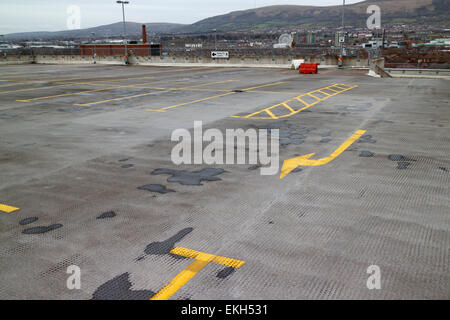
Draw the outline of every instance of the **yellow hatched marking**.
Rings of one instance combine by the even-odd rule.
[[[246,262],[243,261],[201,252],[181,247],[176,247],[170,251],[171,253],[185,257],[195,259],[191,264],[176,276],[165,286],[153,296],[150,300],[167,300],[190,280],[210,262],[235,268],[239,268]]]
[[[4,212],[9,213],[19,210],[19,208],[6,205],[2,204],[0,204],[0,211]]]
[[[290,106],[285,103],[282,103],[283,106],[291,112],[295,112],[295,110],[290,107]]]
[[[146,109],[146,111],[153,111],[164,112],[170,109],[172,109],[178,107],[196,103],[205,101],[222,97],[229,95],[236,94],[236,92],[234,91],[229,91],[229,92],[204,98],[186,102],[175,105],[165,107],[157,109]],[[273,86],[285,83],[286,82],[274,82],[276,83],[271,83],[263,85],[242,89],[241,91],[249,91],[260,88],[271,86]]]
[[[259,119],[278,119],[282,118],[289,117],[307,109],[319,103],[332,97],[359,86],[353,85],[333,84],[333,85],[315,90],[290,99],[278,104],[264,109],[250,114],[245,116],[232,116],[238,118],[242,118],[246,119],[250,118]],[[275,116],[273,112],[269,111],[279,107],[287,108],[291,113],[279,116]],[[300,102],[306,106],[302,108],[297,111],[289,105],[289,103],[296,100]],[[309,103],[305,102],[301,97],[309,96],[316,99],[316,101]],[[325,95],[325,97],[321,98],[314,96],[314,93],[321,93]],[[335,93],[330,94],[324,93],[323,90],[329,90]],[[263,116],[259,116],[267,113],[271,117]],[[342,86],[346,86],[346,88],[340,87]]]

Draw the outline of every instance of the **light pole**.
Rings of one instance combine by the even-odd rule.
[[[96,64],[96,55],[97,57],[96,50],[95,34],[95,32],[91,32],[92,38],[94,45],[94,52],[93,54],[94,64]]]
[[[215,51],[217,51],[217,29],[213,29],[213,30],[215,33]]]
[[[117,3],[122,5],[123,21],[123,25],[124,39],[123,37],[125,52],[124,56],[125,62],[127,65],[128,63],[128,55],[126,39],[126,30],[125,15],[124,6],[125,4],[129,4],[129,1],[117,1]]]
[[[338,67],[341,68],[343,67],[343,54],[344,48],[345,34],[344,30],[345,26],[345,20],[344,22],[345,16],[345,0],[343,0],[342,15],[341,35],[341,36],[339,40],[340,42],[340,56],[338,60]]]

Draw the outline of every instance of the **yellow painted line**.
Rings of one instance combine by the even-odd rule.
[[[282,179],[295,169],[301,166],[321,166],[327,164],[335,159],[339,156],[357,140],[366,133],[366,130],[359,130],[354,134],[329,156],[328,157],[316,160],[310,158],[316,154],[313,153],[298,157],[290,159],[284,161],[280,175],[280,179]]]
[[[42,87],[38,87],[21,89],[5,91],[0,91],[0,94],[3,94],[17,92],[21,92],[37,90],[48,89],[65,86],[86,84],[87,85],[99,85],[100,83],[113,82],[128,81],[144,79],[151,79],[156,77],[154,76],[147,76],[143,77],[124,78],[118,79],[111,79],[94,81],[82,82],[74,82],[66,83],[59,85],[54,85]],[[71,79],[53,80],[49,80],[35,81],[39,83],[52,82],[57,83],[72,80],[87,80],[82,78],[73,78]],[[157,81],[158,83],[163,82],[175,82],[189,80],[187,79],[178,79],[174,80],[165,80]],[[36,83],[33,81],[28,83]],[[20,85],[20,82],[16,83]],[[108,84],[105,85],[108,86]]]
[[[248,91],[260,88],[266,87],[273,86],[281,84],[283,84],[286,82],[274,82],[276,83],[271,83],[263,85],[251,87],[249,88],[242,89],[242,91]]]
[[[230,83],[228,82],[239,81],[237,80],[227,80],[223,81],[212,82],[201,84],[195,85],[179,88],[171,88],[171,90],[183,90],[191,88],[195,88],[207,86],[217,84]]]
[[[257,119],[278,119],[292,116],[313,106],[334,96],[357,87],[357,85],[348,86],[347,88],[339,90],[332,94],[325,95],[323,98],[319,98],[313,95],[313,93],[319,92],[322,90],[327,90],[336,91],[329,88],[336,88],[337,84],[332,85],[306,93],[290,99],[278,104],[255,112],[244,116],[232,116],[235,118],[242,118],[246,119],[250,118]],[[276,116],[274,117],[272,112],[267,112],[275,108],[281,107],[286,108],[286,105],[295,100],[296,100],[304,104],[306,106],[298,110],[293,110],[291,113],[280,116]],[[301,97],[309,96],[317,100],[312,103],[308,103],[301,99]],[[259,114],[263,114],[265,113],[269,114],[270,118],[258,116]]]
[[[121,97],[115,98],[99,101],[89,103],[81,104],[76,104],[74,105],[81,106],[90,106],[103,103],[114,101],[119,101],[134,98],[151,95],[156,94],[161,92],[148,92],[150,93],[145,93],[134,95]]]
[[[164,112],[167,110],[178,107],[182,106],[196,103],[213,99],[229,95],[234,94],[236,93],[234,92],[228,92],[226,93],[217,95],[200,99],[195,100],[179,104],[162,108],[158,109],[146,109],[146,111],[155,111]]]
[[[64,84],[60,85],[50,86],[43,87],[29,88],[25,89],[21,89],[5,91],[1,91],[0,94],[12,93],[17,92],[22,92],[36,90],[49,89],[59,87],[61,87],[73,85],[74,84]]]
[[[134,85],[123,85],[121,86],[116,86],[105,88],[90,90],[88,90],[77,92],[68,93],[41,97],[33,98],[21,100],[17,100],[15,101],[22,102],[29,102],[33,101],[40,100],[55,98],[60,97],[69,96],[87,93],[96,92],[107,91],[116,89],[121,88],[128,88],[136,86]],[[149,83],[144,83],[140,85],[151,84],[155,82],[153,82]]]
[[[200,99],[195,100],[175,105],[157,109],[146,109],[146,111],[155,111],[164,112],[164,111],[178,107],[196,103],[205,101],[222,97],[229,95],[236,94],[236,92],[232,91],[225,93]],[[276,82],[274,83],[266,84],[243,89],[240,89],[243,91],[247,91],[259,88],[278,85],[279,84],[286,83],[284,82]]]
[[[171,253],[185,257],[195,259],[191,264],[171,280],[170,283],[165,286],[154,295],[150,300],[167,300],[190,280],[209,263],[211,262],[235,268],[239,268],[246,262],[244,261],[214,255],[180,247],[178,247],[171,250]]]
[[[322,89],[320,90],[316,91],[327,96],[328,96],[332,95],[325,92],[321,91],[326,89]]]
[[[322,98],[317,97],[310,93],[307,94],[307,95],[318,100],[322,100]]]
[[[2,204],[0,204],[0,211],[4,212],[9,213],[19,210],[19,208],[6,205]]]
[[[295,112],[295,110],[290,107],[290,106],[285,103],[282,103],[282,105],[292,113],[293,112]]]
[[[140,94],[121,97],[116,98],[97,101],[86,103],[80,104],[76,104],[74,105],[83,106],[89,106],[114,101],[118,101],[128,99],[145,96],[153,94],[156,94],[153,92],[149,93],[146,93]],[[168,88],[154,87],[141,87],[144,88],[154,89],[161,90],[174,91],[179,90],[183,90],[188,88],[190,87],[180,88],[172,88],[166,89]],[[219,83],[223,83],[233,81],[237,81],[235,80],[228,80],[224,81],[210,83],[206,83],[198,85],[190,86],[193,87],[202,86],[206,86]],[[136,88],[140,88],[140,86],[143,86],[147,84],[145,83],[141,84],[137,84],[124,86],[119,86],[115,88],[119,88],[130,87]],[[146,111],[161,111],[161,109],[155,110],[150,109]],[[167,82],[163,80],[162,81],[154,82],[153,83],[156,83]],[[152,83],[147,83],[148,85]],[[174,107],[176,106],[171,106]]]

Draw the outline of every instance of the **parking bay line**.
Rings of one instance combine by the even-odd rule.
[[[152,93],[146,93],[128,96],[121,97],[110,99],[102,100],[88,103],[80,104],[76,104],[74,105],[81,106],[90,106],[113,101],[117,101],[134,98],[148,95],[155,94],[155,92],[150,92]],[[191,87],[195,87],[206,86],[215,84],[224,83],[232,81],[237,81],[235,80],[227,80],[225,81],[213,82],[201,84],[193,86],[181,88],[168,88],[170,89],[152,87],[152,89],[162,90],[167,92],[172,91],[177,91],[186,89]],[[155,111],[162,111],[160,110],[152,110]]]
[[[170,283],[165,286],[154,295],[150,300],[167,300],[190,280],[210,262],[238,269],[246,262],[244,261],[238,260],[220,256],[214,255],[180,247],[176,247],[170,251],[170,253],[188,258],[196,259],[191,264],[171,280]]]
[[[225,93],[200,99],[195,100],[182,103],[158,109],[146,109],[146,111],[150,111],[163,112],[167,111],[167,110],[182,106],[192,104],[209,100],[226,96],[238,93],[235,91],[230,91]],[[255,89],[260,88],[271,86],[275,86],[276,85],[286,83],[284,82],[274,82],[276,83],[272,83],[253,87],[243,89],[240,91],[250,91]]]
[[[105,88],[91,90],[87,90],[78,92],[74,92],[62,94],[48,96],[26,99],[15,100],[18,102],[29,102],[37,100],[41,100],[54,98],[66,96],[76,95],[86,93],[94,92],[107,91],[122,88],[145,88],[161,90],[166,90],[165,88],[147,87],[143,86],[164,82],[177,82],[182,80],[160,80],[162,81],[157,81],[146,83],[135,84],[127,85],[117,85],[113,86],[109,85],[109,87]],[[77,83],[71,83],[66,85],[98,85],[96,81],[96,83],[85,82],[87,83],[75,82]],[[79,103],[75,105],[80,105]],[[102,82],[104,81],[99,81]]]
[[[352,89],[358,87],[358,85],[335,84],[315,90],[305,93],[267,108],[258,111],[244,116],[233,116],[234,118],[253,119],[278,119],[282,118],[289,117],[305,110],[319,103],[332,97]],[[329,94],[322,94],[326,96],[321,98],[314,96],[313,94],[324,90],[328,90],[335,93]],[[286,110],[290,112],[289,113],[278,116],[273,113],[272,110],[278,108],[284,111]],[[304,107],[297,109],[290,106],[289,103],[294,102],[292,101],[297,101],[304,105]],[[308,96],[317,100],[311,103],[306,102],[301,98]],[[263,117],[258,115],[261,114],[267,114]]]
[[[127,85],[110,87],[98,89],[81,91],[79,92],[74,92],[62,94],[33,98],[21,100],[15,100],[18,102],[29,102],[38,100],[42,100],[60,97],[75,95],[86,93],[96,92],[107,91],[122,88],[132,88],[135,86],[140,84],[136,84],[136,85]],[[145,83],[139,85],[142,85],[148,85],[153,84],[156,82],[152,82],[150,83]]]
[[[10,206],[2,204],[0,204],[0,211],[4,212],[9,213],[19,210],[20,208]]]

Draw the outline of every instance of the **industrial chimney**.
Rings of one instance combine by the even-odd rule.
[[[146,25],[142,25],[142,41],[144,44],[147,43],[147,36],[146,29]]]

